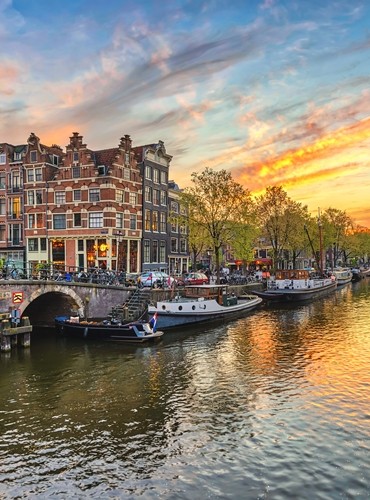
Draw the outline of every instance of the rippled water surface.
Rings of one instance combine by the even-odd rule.
[[[160,343],[150,346],[127,346],[93,343],[57,338],[52,331],[46,336],[33,336],[31,349],[0,353],[0,498],[124,498],[128,497],[186,499],[204,498],[283,499],[335,499],[370,498],[370,281],[370,277],[357,284],[347,286],[324,299],[305,305],[264,307],[234,322],[168,333]]]

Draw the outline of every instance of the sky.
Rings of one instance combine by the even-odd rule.
[[[191,174],[207,168],[230,171],[234,180],[256,195],[262,195],[267,186],[282,186],[291,198],[307,206],[313,215],[330,207],[345,211],[358,224],[370,228],[370,0],[364,0],[103,0],[0,0],[0,143],[24,144],[33,131],[45,145],[59,144],[64,150],[73,132],[80,132],[88,148],[95,150],[117,147],[122,136],[129,133],[135,147],[163,140],[168,154],[172,155],[170,177],[182,188],[192,185]]]

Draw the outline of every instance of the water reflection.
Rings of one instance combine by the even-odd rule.
[[[132,494],[146,498],[196,498],[202,495],[214,498],[333,498],[363,496],[370,490],[368,481],[370,420],[369,407],[370,316],[368,279],[319,301],[292,307],[264,307],[237,321],[168,334],[161,343],[151,346],[125,346],[84,342],[47,336],[33,339],[30,351],[15,350],[1,355],[1,401],[0,496],[7,498],[37,495],[63,497],[124,497]]]

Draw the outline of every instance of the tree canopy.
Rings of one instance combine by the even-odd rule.
[[[189,235],[191,239],[191,230],[197,228],[202,232],[214,254],[219,281],[220,257],[220,249],[239,241],[242,234],[245,238],[249,233],[247,227],[253,227],[253,216],[255,209],[250,191],[233,180],[230,173],[225,170],[216,171],[207,167],[202,173],[192,173],[191,179],[194,186],[186,188],[181,194],[181,204],[185,207],[188,219]]]

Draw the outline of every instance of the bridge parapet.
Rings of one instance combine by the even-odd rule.
[[[65,313],[66,302],[72,307],[75,312],[84,317],[95,318],[105,318],[113,306],[125,303],[134,289],[120,286],[73,282],[60,282],[40,280],[0,280],[0,312],[6,312],[17,309],[21,318],[27,309],[29,310],[36,301],[43,303],[44,309],[50,307],[52,317],[48,318],[49,323],[53,323],[55,315],[58,315],[58,302],[61,307],[60,314]],[[29,315],[32,321],[31,314]]]

